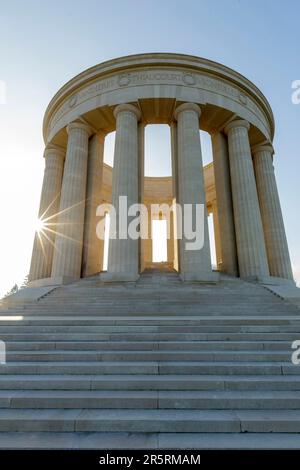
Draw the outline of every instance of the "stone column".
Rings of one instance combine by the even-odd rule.
[[[282,214],[275,176],[272,158],[274,148],[270,145],[261,145],[254,148],[253,153],[254,165],[258,195],[263,226],[267,253],[270,272],[271,276],[292,280],[293,276]]]
[[[139,173],[138,178],[138,189],[139,187],[138,195],[138,199],[139,203],[143,203],[144,197],[144,187],[145,169],[144,171],[145,165],[145,151],[144,147],[145,139],[145,123],[141,121],[138,125],[138,169]],[[139,239],[139,271],[143,272],[145,268],[145,240]],[[141,225],[143,225],[148,221],[141,220]]]
[[[108,272],[103,278],[109,281],[132,281],[138,279],[139,259],[139,239],[135,240],[128,237],[128,232],[123,234],[118,222],[120,210],[119,201],[119,196],[127,196],[127,208],[132,205],[138,203],[139,193],[139,185],[138,178],[139,174],[138,165],[138,121],[140,118],[140,112],[137,107],[130,104],[121,104],[115,108],[114,113],[116,120],[116,131],[114,161],[112,189],[112,203],[116,211],[116,238],[112,239],[113,233],[113,226],[111,223],[108,263]],[[127,229],[132,217],[128,217]]]
[[[170,125],[171,151],[172,173],[172,202],[174,206],[178,201],[178,146],[177,125],[177,121],[172,121]],[[172,228],[173,250],[173,266],[176,271],[179,271],[180,255],[180,245],[177,236],[177,223],[178,215],[175,210],[171,213]]]
[[[178,142],[177,123],[176,121],[172,121],[170,125],[170,132],[171,148],[171,152],[172,174],[172,195],[175,200],[178,196]]]
[[[147,268],[152,262],[152,227],[151,210],[151,206],[147,204],[148,222],[148,239],[143,240],[143,247],[144,267]]]
[[[145,175],[144,177],[145,167],[145,147],[144,149],[145,141],[145,123],[143,122],[139,122],[138,125],[138,172],[139,176],[138,177],[139,179],[138,184],[139,192],[138,199],[139,197],[139,202],[142,202],[144,195],[144,181]]]
[[[175,270],[174,265],[175,257],[174,228],[174,215],[171,211],[169,219],[166,215],[167,225],[167,234],[169,238],[167,240],[167,261]],[[172,204],[171,200],[168,204],[170,205]]]
[[[217,202],[218,201],[214,200],[212,202],[212,213],[213,217],[214,233],[215,242],[216,256],[216,260],[217,268],[219,271],[223,271],[222,267],[223,263],[222,258],[222,245],[220,233],[219,216],[219,212]]]
[[[68,140],[66,159],[62,187],[60,206],[53,264],[52,271],[52,278],[60,283],[70,282],[80,278],[82,257],[86,190],[88,151],[89,137],[91,133],[89,126],[81,122],[72,122],[67,126]]]
[[[204,245],[201,249],[191,250],[186,250],[186,243],[191,242],[185,237],[184,230],[180,242],[180,266],[181,276],[183,280],[208,281],[216,280],[217,276],[212,271],[209,239],[204,179],[199,126],[199,119],[201,111],[198,105],[191,103],[186,103],[179,106],[175,111],[175,117],[177,121],[178,143],[178,190],[179,202],[184,214],[184,204],[192,205],[193,209],[193,221],[195,224],[195,210],[196,204],[200,204],[204,205]]]
[[[248,122],[244,120],[237,120],[228,124],[225,129],[228,136],[230,167],[232,190],[235,227],[236,235],[238,258],[240,276],[245,279],[262,280],[269,276],[269,272],[262,224],[255,179],[248,135],[248,131],[250,126]]]
[[[221,235],[219,238],[220,244],[219,254],[223,264],[220,265],[220,270],[225,273],[234,276],[238,276],[236,241],[233,215],[232,196],[230,177],[228,149],[227,138],[223,133],[218,132],[212,135],[212,144],[215,182],[217,202],[215,209],[218,209],[213,213],[214,223],[218,218]]]
[[[57,218],[57,214],[59,207],[65,152],[64,150],[54,145],[47,145],[44,154],[45,162],[45,166],[43,183],[38,217],[44,224],[40,232],[35,234],[29,277],[29,281],[33,281],[45,278],[49,278],[51,274],[53,255],[53,251]]]
[[[103,173],[103,158],[105,134],[100,131],[90,139],[89,148],[87,180],[86,201],[83,250],[82,271],[83,277],[92,275],[98,273],[102,270],[103,262],[103,249],[104,241],[97,236],[96,230],[99,219],[96,215],[96,211],[99,204],[101,204],[102,179]]]

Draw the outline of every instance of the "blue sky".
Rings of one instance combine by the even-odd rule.
[[[276,119],[275,156],[276,173],[294,268],[300,280],[299,205],[300,199],[299,176],[300,172],[299,149],[300,123],[300,105],[291,104],[292,80],[300,80],[299,28],[300,2],[295,0],[211,0],[159,1],[113,0],[108,1],[31,0],[23,1],[11,0],[0,4],[0,81],[6,83],[7,95],[6,104],[0,104],[0,205],[1,227],[0,250],[0,294],[27,273],[32,244],[33,226],[37,214],[43,170],[43,143],[41,130],[43,114],[51,97],[65,82],[86,68],[108,59],[128,54],[161,51],[193,54],[223,63],[243,74],[257,85],[270,101]]]

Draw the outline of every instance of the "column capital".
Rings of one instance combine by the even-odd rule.
[[[93,131],[91,127],[87,124],[83,122],[79,121],[74,121],[70,123],[69,123],[66,128],[68,134],[74,129],[80,129],[85,130],[88,134],[90,136],[92,135]]]
[[[115,118],[117,118],[118,114],[121,112],[131,112],[135,114],[137,118],[138,122],[139,121],[141,117],[141,113],[139,109],[135,106],[134,105],[125,103],[126,104],[121,104],[117,105],[113,112]]]
[[[44,151],[44,158],[46,159],[49,155],[54,153],[64,159],[66,154],[66,150],[61,147],[54,144],[47,144]]]
[[[254,156],[261,152],[266,152],[270,153],[271,157],[274,153],[274,149],[271,143],[267,143],[263,144],[259,144],[255,146],[251,149]]]
[[[106,133],[101,129],[100,129],[94,134],[101,139],[105,139],[106,135]]]
[[[248,132],[249,128],[250,130],[250,125],[248,121],[240,119],[239,120],[235,120],[230,122],[225,126],[224,130],[225,134],[229,134],[228,133],[231,129],[238,128],[246,128]]]
[[[144,128],[145,129],[147,125],[148,124],[144,121],[140,121],[139,123],[139,127],[142,128]]]
[[[174,117],[176,121],[178,118],[178,114],[184,111],[193,111],[197,113],[199,118],[200,118],[201,113],[201,109],[199,105],[196,104],[191,102],[187,102],[180,105],[176,108],[174,112]]]

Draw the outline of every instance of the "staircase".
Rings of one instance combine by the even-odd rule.
[[[104,284],[96,277],[58,288],[40,301],[17,308],[0,310],[0,340],[5,341],[7,350],[7,364],[0,366],[0,448],[198,448],[300,448],[300,367],[291,363],[291,343],[300,338],[300,311],[296,306],[282,300],[261,286],[225,277],[217,284],[182,283],[175,272],[150,269],[145,272],[136,283]]]

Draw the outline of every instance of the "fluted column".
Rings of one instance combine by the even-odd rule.
[[[280,203],[275,176],[272,158],[274,148],[270,145],[261,145],[254,148],[253,155],[254,165],[258,195],[263,226],[267,253],[270,272],[270,275],[273,276],[292,280],[293,278],[289,253]]]
[[[54,232],[56,228],[57,214],[59,207],[65,152],[60,148],[54,145],[47,145],[44,153],[45,163],[45,167],[38,218],[43,222],[42,230],[35,234],[29,277],[29,281],[33,281],[45,278],[49,278],[51,274],[53,255],[53,249],[55,238]]]
[[[149,266],[152,262],[152,228],[151,209],[151,204],[147,205],[147,212],[148,234],[148,238],[143,240],[142,241],[143,247],[143,251],[144,267],[145,267]]]
[[[225,129],[228,136],[229,154],[232,191],[237,247],[240,277],[248,279],[261,280],[269,276],[269,272],[261,217],[255,179],[248,135],[248,131],[250,126],[248,122],[244,120],[237,120],[228,124]]]
[[[58,223],[52,272],[52,277],[63,283],[80,278],[82,256],[86,190],[88,151],[89,137],[91,133],[89,126],[81,122],[73,122],[67,126],[68,140],[66,159],[63,179]]]
[[[138,199],[139,203],[143,203],[144,198],[145,174],[144,176],[145,170],[145,122],[139,122],[138,125],[138,173],[139,171],[138,180],[138,189],[139,187],[138,195]],[[145,240],[139,238],[139,271],[143,272],[145,268]],[[144,226],[147,221],[143,220],[142,216],[141,222],[141,226]]]
[[[177,153],[178,163],[178,190],[179,202],[182,208],[184,215],[184,204],[190,204],[193,208],[193,223],[195,223],[195,214],[196,204],[200,204],[204,205],[204,245],[201,249],[191,250],[186,250],[186,243],[191,242],[186,237],[183,229],[182,238],[180,241],[180,269],[182,280],[189,280],[210,281],[216,279],[215,273],[212,272],[208,227],[203,167],[200,138],[199,123],[199,119],[201,111],[198,105],[191,103],[186,103],[179,106],[175,111],[175,117],[177,121],[178,145]]]
[[[127,196],[127,207],[137,203],[139,198],[139,190],[138,149],[138,121],[140,117],[140,112],[137,107],[129,104],[122,104],[115,107],[114,114],[116,118],[116,131],[113,175],[112,190],[112,203],[116,211],[116,239],[112,238],[113,234],[113,226],[111,223],[108,263],[108,272],[104,278],[110,281],[129,281],[136,280],[138,277],[139,259],[138,261],[139,247],[139,239],[135,240],[128,237],[122,238],[126,234],[121,232],[118,221],[120,212],[119,199],[120,196]],[[132,217],[128,217],[127,229]]]
[[[172,172],[172,200],[174,207],[178,200],[178,143],[177,122],[173,120],[170,125],[171,154]],[[179,271],[180,255],[180,246],[179,241],[177,235],[177,223],[178,215],[175,208],[171,215],[172,227],[173,251],[173,266],[175,270]]]
[[[173,268],[174,266],[175,253],[174,250],[174,220],[173,213],[170,213],[170,217],[166,218],[167,222],[167,236],[168,234],[167,243],[167,261]],[[172,202],[170,200],[170,206]]]
[[[219,214],[217,202],[218,201],[214,200],[212,202],[212,212],[213,216],[214,234],[215,241],[216,257],[216,261],[217,269],[221,271],[223,271],[222,264],[223,266],[222,255],[221,235],[220,233]]]
[[[92,275],[101,271],[103,264],[103,250],[104,240],[97,236],[96,230],[99,219],[96,214],[97,207],[101,202],[102,181],[103,169],[103,158],[105,134],[100,131],[90,139],[88,158],[87,184],[86,195],[86,201],[83,250],[82,269],[82,273],[83,277]]]
[[[220,271],[233,276],[237,276],[238,272],[236,242],[232,201],[232,193],[230,179],[229,162],[227,138],[223,133],[217,132],[212,135],[212,143],[215,183],[216,194],[217,198],[216,210],[213,214],[214,218],[214,223],[218,218],[221,236],[219,236],[219,255],[222,261],[219,267]]]
[[[170,125],[170,133],[171,149],[171,153],[172,175],[172,197],[176,199],[178,196],[178,140],[177,123],[176,121],[172,121]]]

